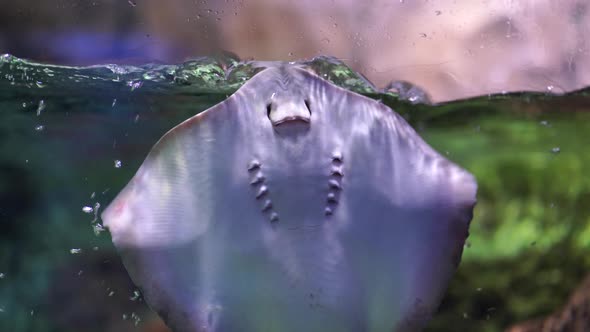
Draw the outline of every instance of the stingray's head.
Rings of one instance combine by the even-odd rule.
[[[273,96],[267,105],[267,115],[273,126],[277,127],[280,126],[287,126],[295,124],[306,125],[310,125],[311,119],[311,108],[309,99],[291,95],[284,93],[282,95],[278,95]]]
[[[279,131],[296,129],[301,130],[307,130],[312,124],[312,117],[313,99],[312,92],[310,88],[309,80],[312,79],[311,74],[302,69],[291,66],[278,65],[275,67],[267,68],[261,73],[259,79],[266,87],[263,97],[265,101],[266,111],[267,116],[274,129]]]

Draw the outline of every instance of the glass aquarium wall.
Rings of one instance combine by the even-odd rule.
[[[327,80],[346,89],[380,101],[404,117],[425,141],[447,158],[472,173],[478,182],[477,203],[462,259],[439,308],[425,331],[535,331],[558,327],[563,331],[586,331],[590,294],[587,282],[590,271],[590,165],[589,29],[588,6],[584,1],[448,1],[430,2],[400,1],[349,2],[312,1],[139,1],[24,1],[0,3],[0,71],[0,331],[167,331],[160,318],[148,308],[138,288],[131,282],[99,214],[132,177],[158,138],[179,123],[226,99],[265,66],[264,60],[295,61]]]

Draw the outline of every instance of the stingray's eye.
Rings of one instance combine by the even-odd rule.
[[[272,103],[268,103],[266,107],[267,114],[267,118],[268,116],[270,120],[272,108]]]

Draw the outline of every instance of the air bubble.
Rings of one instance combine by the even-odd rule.
[[[117,168],[121,168],[122,166],[122,162],[119,160],[115,160],[114,163],[114,167]]]
[[[82,249],[78,248],[72,248],[71,250],[70,248],[70,253],[73,254],[80,254],[82,251]]]
[[[91,223],[94,223],[98,221],[98,216],[99,210],[101,206],[99,202],[96,202],[93,209],[94,211],[94,217]]]
[[[86,213],[90,214],[91,213],[94,211],[92,207],[88,206],[84,206],[82,209],[83,212]]]
[[[127,87],[128,85],[131,89],[131,91],[135,91],[137,89],[141,88],[143,84],[143,81],[130,81],[128,82],[127,83]]]
[[[46,105],[44,101],[45,100],[41,100],[38,105],[36,112],[37,116],[40,116],[43,111],[45,110],[46,106]]]
[[[100,224],[98,223],[93,225],[93,231],[96,236],[98,236],[103,232],[105,231],[104,227]]]
[[[139,291],[138,290],[134,290],[133,293],[134,294],[130,297],[128,298],[132,301],[137,301],[140,297],[141,295]]]
[[[138,326],[139,322],[140,324],[141,319],[136,313],[132,312],[131,317],[133,321],[135,326]]]

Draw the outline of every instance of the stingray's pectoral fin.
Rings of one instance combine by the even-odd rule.
[[[455,249],[453,255],[453,262],[456,269],[459,265],[462,255],[465,242],[469,234],[469,226],[473,216],[474,207],[477,201],[476,195],[477,191],[477,183],[474,177],[470,174],[462,169],[456,168],[455,170],[457,174],[453,175],[449,180],[449,184],[450,188],[449,197],[451,201],[451,205],[447,211],[447,218],[450,220],[449,225],[451,233],[456,239]]]

